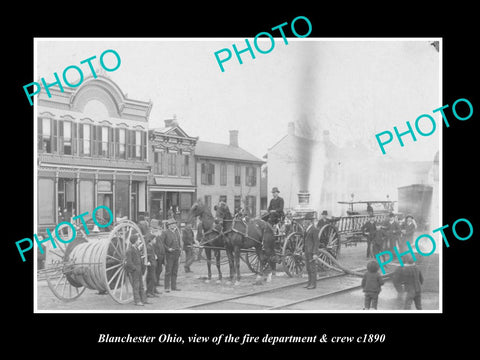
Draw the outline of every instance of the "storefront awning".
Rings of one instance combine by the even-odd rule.
[[[151,185],[147,188],[149,188],[149,191],[156,192],[195,192],[197,188],[193,187],[186,187],[174,186],[170,187],[160,186],[153,186]]]

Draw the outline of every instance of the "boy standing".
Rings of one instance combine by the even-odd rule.
[[[421,299],[421,286],[423,283],[423,276],[420,270],[416,266],[412,258],[409,254],[402,272],[405,289],[407,294],[406,296],[404,310],[410,310],[412,302],[413,301],[417,310],[422,310]]]
[[[156,272],[157,258],[155,254],[154,246],[156,241],[154,237],[146,239],[147,245],[147,275],[146,279],[147,289],[147,297],[159,297],[155,294],[157,293],[156,288]]]
[[[369,310],[370,306],[376,310],[378,302],[378,296],[381,290],[381,286],[385,283],[382,277],[378,272],[379,268],[379,264],[375,261],[368,261],[367,268],[367,272],[364,274],[361,285],[364,293],[365,293],[365,305],[364,309]]]

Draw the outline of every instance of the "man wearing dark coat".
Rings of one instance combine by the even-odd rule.
[[[424,280],[421,271],[416,266],[412,258],[409,253],[406,258],[406,262],[402,270],[402,278],[404,282],[405,286],[406,295],[404,309],[410,311],[412,302],[414,302],[417,310],[422,310],[421,299],[421,286]]]
[[[157,260],[156,258],[157,263],[155,268],[155,272],[156,286],[160,285],[160,276],[163,270],[163,267],[165,263],[165,251],[163,243],[160,237],[160,224],[158,219],[152,219],[151,224],[152,232],[155,233],[155,241],[153,247]],[[160,293],[155,291],[154,293]]]
[[[272,188],[272,193],[273,197],[270,201],[270,203],[268,209],[269,215],[268,219],[269,223],[273,225],[279,222],[279,221],[284,215],[284,202],[283,198],[279,197],[279,190],[276,186]]]
[[[405,252],[408,248],[405,242],[409,242],[412,246],[414,234],[417,227],[416,223],[412,215],[407,215],[405,219],[405,222],[400,226],[402,235],[401,240],[399,246],[401,252]]]
[[[194,244],[194,233],[191,227],[191,223],[186,223],[185,227],[182,229],[182,233],[183,249],[185,253],[185,261],[184,268],[185,272],[192,272],[190,268],[191,264],[195,261],[192,245]]]
[[[306,267],[308,275],[308,283],[305,287],[308,289],[312,289],[316,288],[317,278],[317,270],[316,261],[318,257],[319,241],[319,230],[314,224],[314,215],[310,213],[305,216],[305,220],[309,220],[310,222],[305,231],[304,238],[304,247],[306,263]]]
[[[369,258],[373,257],[372,248],[373,243],[375,239],[376,231],[376,226],[375,219],[373,216],[369,216],[369,218],[367,222],[362,226],[361,230],[366,237],[367,239],[367,248],[366,257]]]
[[[390,213],[387,220],[385,221],[383,225],[385,232],[385,250],[390,250],[393,254],[393,248],[397,245],[401,232],[400,227],[398,223],[395,219],[395,215],[392,213]]]
[[[165,271],[164,286],[166,292],[170,292],[170,289],[176,291],[180,290],[176,285],[179,262],[179,259],[181,251],[181,247],[179,235],[175,230],[176,228],[176,221],[173,219],[169,219],[167,223],[168,229],[162,232],[160,236],[160,241],[163,243],[165,251],[166,269]]]
[[[323,210],[321,214],[321,217],[316,226],[320,230],[326,225],[330,223],[330,222],[327,217],[328,216],[328,212],[325,210]]]
[[[132,235],[130,239],[131,243],[126,252],[126,263],[125,265],[128,276],[132,285],[134,300],[135,305],[142,306],[147,303],[146,298],[142,275],[144,271],[145,265],[141,258],[141,254],[138,248],[141,242],[140,238],[136,235]]]
[[[154,245],[156,241],[153,236],[146,239],[147,259],[147,274],[146,278],[147,292],[147,297],[157,297],[156,284],[156,274],[157,258],[155,254]]]

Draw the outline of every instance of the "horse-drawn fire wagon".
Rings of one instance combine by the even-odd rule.
[[[371,214],[374,218],[375,222],[380,223],[384,222],[389,214],[393,209],[394,201],[352,201],[338,203],[349,205],[346,216],[328,218],[328,223],[322,226],[319,233],[320,242],[319,261],[319,270],[325,270],[338,264],[337,260],[342,245],[347,246],[366,240],[361,228],[368,220]],[[286,215],[284,222],[279,225],[275,247],[277,262],[282,264],[284,270],[289,277],[300,276],[304,271],[306,267],[304,251],[305,218],[313,214],[316,224],[318,220],[318,212],[309,205],[309,192],[301,191],[298,195],[298,205],[291,213]],[[260,272],[260,262],[256,254],[250,251],[245,253],[245,261],[251,270],[256,273]],[[367,211],[362,211],[355,207],[367,204]]]

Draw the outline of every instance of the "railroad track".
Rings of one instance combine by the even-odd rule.
[[[295,283],[257,291],[251,293],[238,295],[225,298],[207,301],[203,301],[180,309],[178,310],[276,310],[287,309],[298,304],[313,301],[330,296],[336,295],[361,288],[361,277],[343,273],[324,277],[318,279],[317,284],[317,288],[312,290],[307,290],[303,288],[307,281],[301,281]],[[359,272],[365,272],[366,268],[355,270]],[[389,278],[389,274],[385,274],[384,279]]]

